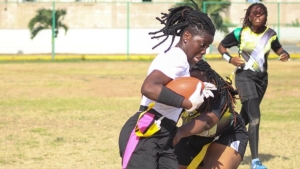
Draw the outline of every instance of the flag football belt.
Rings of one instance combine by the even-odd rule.
[[[174,129],[175,126],[176,128],[176,122],[175,122],[172,120],[165,118],[166,117],[162,115],[153,109],[152,109],[156,103],[154,101],[147,106],[140,106],[140,112],[141,112],[138,118],[137,123],[135,127],[135,132],[136,136],[141,137],[150,137],[161,129],[161,126],[165,128],[166,130],[170,131]]]
[[[194,158],[190,164],[188,165],[187,169],[197,169],[197,168],[203,159],[206,153],[208,146],[212,143],[207,143],[209,144],[204,145],[199,154],[195,157]]]
[[[236,68],[230,75],[229,77],[226,77],[226,81],[230,84],[232,85],[233,79],[237,69],[239,68]]]

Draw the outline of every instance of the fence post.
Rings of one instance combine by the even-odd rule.
[[[207,2],[203,2],[202,10],[204,14],[205,12],[206,14],[206,6]]]
[[[278,22],[277,29],[278,27],[277,32],[278,38],[280,41],[280,2],[277,3],[277,9],[278,7],[277,11],[278,10],[277,14]]]
[[[130,13],[130,6],[128,5],[130,5],[128,1],[127,4],[127,29],[126,27],[127,31],[127,46],[126,47],[127,51],[126,52],[127,56],[127,60],[131,59],[129,57],[129,51],[130,47],[129,42],[129,36],[130,22],[130,18],[129,13],[130,15],[129,11]]]
[[[207,5],[206,7],[207,3],[208,2],[203,2],[202,11],[204,13],[208,13],[206,12],[207,10]],[[212,49],[211,45],[209,45],[209,53],[211,53]],[[204,60],[206,60],[205,55],[201,58]]]
[[[55,26],[56,28],[55,21],[55,2],[52,2],[52,60],[56,59],[55,58]]]

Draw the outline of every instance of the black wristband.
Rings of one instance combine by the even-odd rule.
[[[175,92],[164,86],[163,87],[158,97],[157,102],[171,106],[175,107],[180,108],[182,103],[184,99],[185,98],[181,95]]]

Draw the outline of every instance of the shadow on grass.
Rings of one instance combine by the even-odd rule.
[[[272,159],[276,157],[280,157],[277,155],[263,154],[259,154],[259,157],[262,163],[263,163]],[[251,164],[252,159],[251,155],[249,156],[245,156],[242,162],[241,161],[241,165],[247,165]],[[282,159],[287,160],[290,158],[284,157],[281,156]]]

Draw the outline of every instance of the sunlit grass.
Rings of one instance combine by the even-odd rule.
[[[77,62],[46,62],[0,63],[0,130],[1,134],[0,141],[0,168],[15,169],[23,168],[28,169],[70,169],[94,168],[113,169],[120,168],[120,159],[118,149],[118,135],[123,124],[139,107],[141,95],[140,87],[145,77],[150,62],[127,61],[95,62],[85,61]],[[260,156],[265,164],[270,168],[297,168],[300,157],[298,143],[300,135],[298,120],[300,120],[300,92],[297,84],[299,84],[300,61],[291,61],[284,63],[272,59],[269,63],[269,87],[261,105],[262,117],[260,141]],[[207,61],[224,77],[229,75],[235,68],[222,60],[211,60]],[[248,169],[251,158],[248,148],[240,169]],[[237,111],[241,106],[238,100]]]

